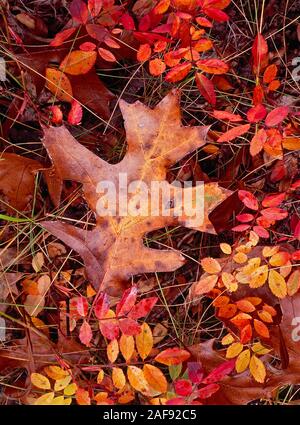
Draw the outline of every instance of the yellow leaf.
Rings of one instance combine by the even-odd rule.
[[[145,364],[143,368],[144,376],[150,387],[156,391],[160,393],[165,393],[167,390],[168,383],[162,371],[158,368],[152,365],[146,364]]]
[[[231,254],[232,250],[231,246],[229,244],[225,243],[221,243],[220,246],[221,251],[226,254],[228,255]]]
[[[37,399],[35,400],[34,404],[37,405],[50,405],[52,401],[54,398],[55,393],[53,392],[48,393],[44,394]]]
[[[52,68],[46,68],[46,87],[58,100],[66,102],[71,102],[73,94],[71,84],[67,76],[62,72],[56,69]]]
[[[243,349],[243,344],[237,342],[235,343],[234,343],[227,348],[226,354],[226,358],[230,358],[229,359],[237,357],[241,352]]]
[[[143,361],[147,356],[148,356],[151,351],[153,347],[153,339],[152,332],[148,324],[144,322],[141,327],[141,331],[136,337],[136,344],[137,350],[139,354]]]
[[[143,392],[147,392],[149,390],[149,386],[144,376],[144,374],[142,370],[135,366],[128,366],[127,371],[127,375],[130,385],[136,390],[143,393]]]
[[[101,369],[100,369],[97,376],[97,383],[100,384],[101,384],[102,380],[103,382],[104,376],[104,371]]]
[[[72,398],[70,397],[66,398],[64,400],[64,405],[71,405],[72,401]]]
[[[65,401],[64,396],[58,396],[54,398],[50,404],[53,405],[65,405]]]
[[[56,381],[54,387],[54,391],[60,391],[64,389],[68,386],[72,379],[73,378],[69,375],[61,379]]]
[[[126,378],[124,374],[122,369],[117,367],[114,367],[112,371],[112,378],[113,384],[117,389],[121,389],[125,386],[126,382]]]
[[[31,381],[34,386],[40,389],[47,390],[51,388],[51,385],[49,379],[45,376],[39,373],[32,373],[31,376]]]
[[[54,380],[58,380],[63,378],[69,375],[69,372],[65,370],[64,371],[61,367],[53,365],[49,365],[51,366],[46,366],[44,369],[44,371],[48,376],[49,377]]]
[[[222,272],[221,279],[222,277],[222,281],[226,288],[231,292],[235,292],[238,288],[238,284],[234,276],[230,273],[226,272]]]
[[[264,383],[266,375],[266,371],[265,367],[263,363],[257,356],[253,355],[251,358],[249,366],[250,372],[253,377],[256,381],[260,383]]]
[[[265,246],[263,249],[262,253],[264,257],[270,257],[277,253],[279,250],[280,249],[279,246]]]
[[[235,365],[235,366],[237,373],[241,373],[245,371],[248,367],[250,362],[250,355],[251,357],[250,351],[251,350],[247,349],[243,351],[242,351],[237,358]]]
[[[234,340],[234,337],[230,334],[225,335],[222,339],[221,342],[222,345],[227,345],[231,344]]]
[[[110,342],[107,346],[107,356],[110,362],[113,363],[115,362],[118,356],[119,352],[119,345],[117,339],[115,339],[111,341]]]
[[[263,355],[268,354],[271,350],[265,347],[259,342],[256,343],[255,342],[251,348],[254,353],[258,355]]]
[[[264,285],[267,279],[268,275],[268,266],[266,265],[265,265],[258,267],[256,270],[251,273],[250,278],[249,286],[252,288],[258,288]]]
[[[74,383],[72,383],[68,385],[64,390],[64,395],[69,396],[71,396],[75,394],[77,389],[77,385]]]
[[[133,336],[129,336],[122,334],[120,338],[119,343],[120,350],[126,362],[131,358],[134,352],[134,348],[135,344],[134,345],[134,340]]]
[[[274,270],[270,270],[269,274],[268,283],[269,281],[269,286],[273,294],[279,298],[285,298],[287,295],[287,285],[284,278],[276,271]]]
[[[204,271],[211,274],[219,273],[221,271],[221,267],[218,261],[215,259],[211,257],[206,257],[201,260],[201,265]]]

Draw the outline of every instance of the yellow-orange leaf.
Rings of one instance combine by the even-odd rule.
[[[212,290],[215,286],[218,280],[218,276],[216,275],[212,275],[200,279],[198,283],[197,282],[193,288],[193,292],[195,296],[198,296],[206,293]]]
[[[102,380],[103,382],[104,377],[104,373],[103,369],[100,369],[97,376],[97,383],[100,384],[101,384]]]
[[[287,294],[287,285],[284,278],[275,270],[270,270],[268,280],[269,286],[273,294],[279,298],[285,298]]]
[[[149,386],[144,376],[143,370],[135,366],[128,366],[127,371],[127,375],[130,385],[136,390],[143,393],[143,392],[147,392],[149,390]]]
[[[147,356],[148,356],[151,351],[153,347],[153,337],[152,332],[148,324],[144,322],[141,327],[141,332],[135,337],[136,339],[136,344],[137,350],[139,354],[143,361]]]
[[[94,51],[74,50],[66,56],[59,66],[60,70],[68,74],[75,75],[80,75],[85,74],[91,70],[95,63],[98,54]]]
[[[34,404],[37,405],[50,405],[54,398],[55,393],[53,392],[48,393],[44,394],[35,400]]]
[[[143,368],[144,376],[148,383],[151,388],[160,393],[165,393],[167,390],[167,381],[162,371],[153,365],[145,364]]]
[[[231,254],[232,250],[231,246],[229,244],[225,243],[220,243],[220,248],[222,251],[224,253],[228,255]]]
[[[71,102],[73,94],[71,84],[67,76],[62,72],[56,69],[52,68],[46,68],[46,87],[58,100],[66,102]]]
[[[287,282],[287,291],[289,296],[291,296],[295,295],[298,291],[300,287],[300,270],[295,270],[290,276]]]
[[[134,340],[133,336],[129,336],[122,334],[121,338],[120,336],[119,344],[120,350],[126,362],[131,358],[134,352],[134,348],[135,344],[134,345]]]
[[[266,371],[265,367],[263,363],[257,356],[253,355],[251,358],[250,362],[249,367],[251,374],[256,381],[260,383],[264,383],[266,375]]]
[[[117,389],[121,389],[125,386],[126,382],[126,378],[122,369],[118,367],[114,367],[112,371],[112,378],[113,384]]]
[[[230,334],[228,334],[224,336],[221,341],[222,345],[228,345],[230,344],[234,341],[234,337]]]
[[[219,263],[216,259],[210,257],[206,257],[201,260],[201,265],[204,271],[211,274],[219,273],[221,271],[221,267]]]
[[[258,355],[263,355],[268,354],[271,350],[265,347],[259,342],[258,342],[254,344],[253,345],[251,348],[254,353]]]
[[[54,391],[60,391],[64,389],[68,386],[72,379],[71,375],[69,375],[65,377],[56,381],[54,385]]]
[[[36,387],[40,389],[47,390],[51,388],[51,385],[49,379],[45,376],[39,373],[32,373],[30,377],[32,384]]]
[[[51,365],[44,368],[44,371],[48,376],[49,377],[54,380],[58,380],[63,378],[69,375],[69,372],[62,369],[61,367],[53,365]]]
[[[110,362],[113,363],[115,362],[118,356],[119,352],[119,345],[117,340],[115,339],[111,341],[110,342],[107,346],[107,356]]]

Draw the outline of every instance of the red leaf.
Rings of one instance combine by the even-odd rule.
[[[211,80],[210,80],[202,74],[200,73],[196,73],[195,75],[195,79],[197,87],[201,95],[214,107],[216,104],[216,96],[214,88],[214,86]]]
[[[255,226],[254,225],[253,230],[259,237],[265,238],[269,238],[269,232],[261,226]]]
[[[287,217],[288,216],[288,212],[284,210],[277,207],[271,207],[269,208],[268,208],[261,210],[261,214],[269,220],[281,220]]]
[[[76,30],[77,29],[73,27],[68,29],[67,29],[60,32],[55,35],[54,39],[50,42],[50,46],[57,47],[59,46],[73,34]]]
[[[52,115],[51,118],[51,122],[55,124],[61,124],[61,123],[63,119],[63,114],[59,106],[55,105],[54,105],[50,107],[49,108],[49,109]]]
[[[240,214],[236,216],[236,218],[239,222],[246,223],[253,220],[254,218],[255,217],[251,214],[244,213],[246,214]]]
[[[98,48],[99,55],[106,61],[109,62],[116,62],[117,59],[116,58],[113,53],[106,49],[102,48]]]
[[[141,331],[141,326],[134,320],[130,318],[119,319],[119,326],[123,334],[129,336],[133,336],[138,335]]]
[[[137,293],[137,288],[136,286],[132,286],[132,287],[125,290],[120,301],[117,305],[116,309],[116,313],[117,317],[123,316],[130,312],[130,311],[133,307],[136,301]]]
[[[177,395],[184,396],[188,396],[192,393],[193,389],[191,382],[185,379],[180,379],[175,382],[174,383],[174,388]]]
[[[94,24],[87,24],[86,26],[86,30],[87,32],[90,36],[91,37],[99,41],[99,42],[103,42],[106,36],[109,34],[106,28],[104,28],[100,25]]]
[[[211,28],[213,27],[213,24],[207,19],[203,17],[198,17],[197,16],[196,21],[198,24],[199,25],[204,27]]]
[[[254,123],[264,119],[267,113],[266,107],[261,104],[258,104],[252,108],[248,110],[247,114],[247,118],[249,122]]]
[[[79,125],[81,122],[83,113],[82,106],[76,100],[72,100],[71,107],[71,109],[68,115],[68,123],[74,125]]]
[[[191,69],[192,65],[190,62],[185,62],[187,63],[180,64],[171,69],[166,75],[165,77],[165,81],[174,83],[175,82],[180,81],[186,77]]]
[[[98,298],[94,306],[94,310],[96,317],[100,320],[104,318],[107,313],[109,309],[110,305],[109,299],[107,294],[102,292]]]
[[[102,8],[103,2],[103,0],[88,0],[88,9],[92,17],[94,17],[98,16]]]
[[[218,382],[226,376],[230,374],[233,370],[235,366],[235,359],[232,359],[223,363],[212,371],[202,382],[204,384],[209,384],[213,383]]]
[[[209,9],[205,9],[204,12],[208,17],[217,21],[218,22],[224,22],[229,20],[229,16],[224,12],[218,9],[212,8],[207,8]]]
[[[86,24],[86,23],[88,19],[88,9],[86,5],[83,0],[73,0],[70,5],[69,7],[70,15],[71,13],[73,19],[76,21],[81,24]]]
[[[217,75],[226,73],[229,69],[229,67],[226,63],[221,60],[217,59],[200,59],[202,60],[198,60],[196,64],[198,68],[205,72],[212,74],[216,74]]]
[[[124,13],[126,14],[123,14],[120,20],[120,21],[123,26],[127,31],[131,31],[135,30],[135,24],[133,19],[128,13]]]
[[[198,362],[188,362],[187,366],[188,372],[188,376],[192,383],[194,384],[198,384],[202,381],[203,377],[204,371],[201,364]]]
[[[232,228],[232,231],[238,232],[242,232],[250,228],[250,225],[246,224],[241,224],[243,225],[238,225]]]
[[[218,384],[210,384],[205,387],[198,390],[198,397],[201,399],[205,399],[211,397],[214,393],[218,391],[220,387]]]
[[[287,116],[289,112],[289,107],[287,106],[282,106],[276,108],[268,114],[265,120],[265,124],[269,127],[275,126],[281,123]]]
[[[253,95],[253,104],[256,105],[261,104],[264,98],[264,92],[263,88],[259,85],[258,85],[254,88]]]
[[[250,152],[251,156],[255,156],[256,155],[262,150],[264,145],[267,140],[267,134],[266,132],[263,128],[259,130],[258,131],[253,137],[250,143]]]
[[[250,124],[244,124],[246,125],[241,125],[233,128],[229,130],[222,135],[217,139],[217,142],[227,142],[232,140],[248,132],[249,128],[250,128]]]
[[[239,190],[238,192],[238,196],[245,206],[253,210],[258,210],[259,204],[258,206],[258,202],[256,198],[251,192],[243,190]]]
[[[275,64],[271,64],[265,69],[263,77],[263,82],[266,84],[268,84],[272,82],[275,78],[277,74],[278,69],[276,65]]]
[[[253,65],[253,70],[255,74],[259,73],[260,69],[264,69],[267,66],[268,62],[268,46],[266,41],[263,36],[259,33],[258,33],[254,41],[252,49]]]
[[[242,328],[241,331],[240,337],[240,341],[242,344],[246,344],[251,340],[252,336],[252,328],[251,324],[248,324]]]
[[[90,42],[86,42],[82,43],[79,47],[80,50],[85,51],[92,51],[96,49],[96,45],[94,43]]]
[[[213,116],[218,119],[222,120],[222,119],[231,121],[232,122],[237,122],[242,120],[242,118],[240,115],[231,113],[227,111],[215,110],[213,112]]]
[[[128,316],[129,317],[133,319],[138,319],[142,317],[145,317],[152,309],[158,300],[158,298],[156,297],[152,297],[148,298],[145,298],[135,305],[129,313]]]
[[[286,192],[278,194],[270,195],[269,195],[264,198],[262,202],[262,206],[266,208],[269,207],[275,207],[281,204],[285,198],[286,196]]]
[[[84,320],[81,326],[79,334],[79,338],[82,343],[88,347],[90,344],[92,337],[92,332],[91,328],[89,324],[86,320]]]

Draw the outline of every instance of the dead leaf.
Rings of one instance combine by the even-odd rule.
[[[78,143],[71,135],[65,127],[51,127],[45,130],[44,144],[53,162],[56,174],[62,180],[74,180],[83,184],[84,195],[90,207],[95,213],[98,200],[96,189],[98,183],[110,177],[116,188],[119,186],[119,174],[126,173],[128,182],[140,180],[149,185],[153,181],[165,181],[168,167],[190,152],[204,144],[208,127],[183,127],[181,124],[178,92],[172,91],[152,110],[138,102],[130,105],[122,100],[121,109],[124,117],[128,143],[128,152],[120,163],[113,165],[102,160]],[[84,261],[89,279],[97,287],[107,291],[112,295],[120,293],[121,284],[135,274],[158,271],[158,272],[175,270],[182,265],[184,260],[181,254],[174,250],[156,250],[145,247],[142,242],[143,236],[150,231],[178,223],[191,227],[186,217],[162,216],[118,216],[112,217],[98,217],[96,226],[92,232],[59,222],[43,222],[43,226],[50,232],[78,252]],[[230,192],[219,187],[214,183],[209,183],[205,188],[204,222],[197,229],[203,231],[213,232],[213,227],[207,216]]]

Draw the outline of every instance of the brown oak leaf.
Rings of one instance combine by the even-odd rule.
[[[184,258],[179,251],[171,250],[157,250],[146,247],[143,243],[143,236],[151,231],[171,225],[183,225],[214,234],[214,230],[207,215],[232,192],[222,188],[215,183],[206,183],[204,191],[204,221],[198,225],[191,223],[187,216],[144,215],[136,216],[128,214],[105,217],[97,215],[97,203],[99,199],[97,192],[97,183],[109,180],[119,190],[119,175],[126,175],[128,185],[136,180],[150,186],[152,181],[165,182],[168,168],[189,153],[204,145],[208,127],[184,127],[181,122],[178,91],[172,91],[152,110],[138,101],[131,105],[121,100],[120,107],[124,119],[128,145],[127,153],[119,164],[110,164],[101,159],[77,142],[65,127],[51,127],[46,129],[43,142],[53,163],[55,175],[62,180],[72,180],[82,183],[84,196],[97,218],[97,223],[93,231],[85,230],[60,222],[45,221],[41,224],[50,232],[78,252],[84,261],[88,277],[95,287],[115,295],[120,293],[121,284],[132,276],[140,273],[173,271],[184,263]],[[129,198],[128,205],[137,194],[140,184]],[[174,199],[178,195],[175,190]],[[140,208],[144,208],[141,202]],[[170,188],[175,187],[167,184]]]

